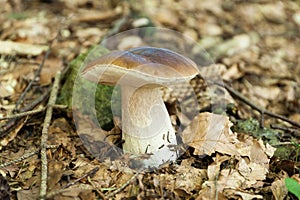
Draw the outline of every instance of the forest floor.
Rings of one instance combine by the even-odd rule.
[[[0,0],[0,184],[0,199],[79,199],[83,200],[98,199],[215,199],[295,199],[300,198],[300,23],[300,1],[277,1],[183,0],[140,1],[54,0],[40,1]],[[77,115],[72,112],[70,105],[61,105],[70,73],[78,63],[73,62],[78,56],[86,53],[104,39],[127,30],[151,26],[173,30],[192,40],[195,44],[189,55],[198,64],[204,61],[198,56],[204,51],[209,57],[210,66],[217,70],[223,91],[221,101],[225,101],[226,113],[210,109],[221,100],[211,101],[214,97],[212,92],[208,102],[204,100],[199,103],[201,112],[194,118],[189,126],[185,123],[183,132],[177,136],[187,147],[182,153],[176,163],[167,163],[159,168],[151,170],[142,170],[135,167],[132,160],[124,155],[113,157],[101,157],[110,150],[94,133],[100,131],[107,135],[118,135],[109,139],[109,144],[120,145],[120,130],[116,125],[110,130],[96,130],[95,125],[82,113]],[[122,49],[147,44],[142,38],[126,37],[114,44],[114,49]],[[155,42],[164,41],[163,48],[175,43],[179,46],[186,45],[178,42],[178,38],[168,35],[163,38],[158,38]],[[171,103],[168,108],[174,125],[179,121],[184,122],[182,115],[170,112],[176,107]],[[85,137],[79,137],[78,133],[86,132]],[[194,124],[202,124],[200,129],[195,128]],[[96,151],[102,153],[100,157],[95,155]]]

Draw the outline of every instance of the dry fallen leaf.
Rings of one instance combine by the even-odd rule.
[[[154,20],[158,21],[161,24],[169,26],[174,27],[178,26],[179,21],[178,16],[176,13],[169,9],[164,8],[160,8],[154,15]]]
[[[17,54],[24,55],[30,55],[34,56],[39,55],[44,52],[48,50],[49,47],[46,45],[38,45],[21,43],[17,42],[7,41],[0,41],[0,54],[13,55]]]
[[[250,187],[254,184],[259,180],[265,180],[267,172],[268,172],[268,167],[252,162],[248,163],[244,160],[246,159],[241,158],[237,166],[237,168],[239,172],[247,181],[244,182],[244,187]]]
[[[65,118],[59,118],[54,120],[49,128],[48,135],[49,135],[48,144],[55,145],[62,145],[63,148],[71,153],[72,157],[76,155],[76,150],[75,145],[72,141],[71,143],[71,137],[70,137],[73,133],[73,131],[70,125]]]
[[[104,11],[100,12],[97,10],[96,12],[95,10],[81,9],[73,18],[74,22],[85,22],[102,21],[112,21],[112,20],[117,18],[121,13],[121,10],[119,9]]]
[[[1,137],[0,144],[0,149],[1,151],[2,147],[7,146],[11,141],[15,139],[15,138],[26,122],[26,119],[21,119],[18,125],[4,137],[2,139]]]
[[[29,189],[30,190],[25,190],[23,189],[18,191],[17,193],[17,197],[18,199],[27,200],[38,199],[39,195],[39,188],[36,186]]]
[[[140,37],[136,36],[132,35],[134,36],[128,36],[123,38],[118,45],[118,49],[121,50],[126,50],[132,48],[143,46],[145,46],[144,42],[142,40]]]
[[[77,183],[76,185],[70,186],[70,187],[63,190],[63,192],[62,192],[57,195],[55,195],[54,200],[72,200],[76,199],[77,200],[82,199],[77,197],[85,191],[90,191],[94,189],[91,185],[87,184]]]
[[[261,187],[261,181],[264,181],[268,172],[269,168],[270,157],[273,156],[275,149],[269,145],[264,145],[262,140],[258,140],[248,135],[244,134],[237,138],[237,134],[232,132],[230,128],[231,124],[228,117],[209,113],[200,113],[184,131],[182,136],[183,142],[194,148],[195,148],[194,154],[199,155],[217,153],[213,163],[209,165],[207,170],[208,180],[202,184],[202,189],[199,194],[206,197],[215,198],[216,194],[222,193],[228,197],[234,197],[238,196],[244,199],[250,199],[255,198],[262,199],[262,196],[258,195],[253,195],[246,192],[246,189],[251,188]],[[230,188],[230,193],[224,192]],[[222,167],[225,163],[226,168]]]
[[[283,200],[286,196],[288,193],[288,191],[285,185],[285,183],[284,178],[281,178],[281,179],[274,181],[271,186],[272,193],[276,200]]]
[[[176,190],[177,193],[181,193],[192,194],[192,191],[197,191],[200,189],[203,182],[207,177],[206,174],[206,170],[202,169],[199,169],[183,164],[184,165],[176,166],[176,173],[155,174],[153,178],[154,183],[155,182],[156,187],[165,187],[172,191]]]
[[[278,98],[279,95],[281,95],[281,89],[277,87],[270,87],[272,86],[265,87],[257,86],[253,86],[249,92],[250,92],[251,96],[256,96],[256,97],[265,99],[269,100],[273,100],[277,98]]]
[[[240,78],[244,75],[244,72],[239,69],[241,67],[236,63],[232,65],[225,71],[225,72],[222,76],[223,80],[232,81],[232,80],[236,80]]]
[[[231,189],[228,189],[224,191],[224,193],[227,197],[228,198],[233,198],[231,199],[235,198],[235,199],[239,197],[241,197],[241,199],[245,200],[262,199],[263,199],[263,196],[262,195],[258,195],[245,192],[235,190]]]
[[[54,188],[58,183],[61,179],[65,171],[65,169],[66,165],[68,164],[62,161],[50,160],[48,164],[48,181],[47,183],[50,190]],[[58,186],[60,186],[59,184]]]
[[[215,180],[219,175],[221,167],[219,166],[224,162],[230,160],[230,157],[226,155],[221,156],[218,154],[216,154],[216,157],[214,159],[215,162],[208,166],[207,172],[208,176],[208,180]]]
[[[79,193],[79,198],[82,200],[92,200],[96,199],[96,196],[94,192],[90,190],[85,190]]]
[[[12,76],[7,76],[8,79],[7,80],[3,80],[3,78],[1,78],[0,87],[0,98],[2,98],[10,96],[14,94],[15,93],[15,89],[14,89],[17,84],[17,80],[15,78],[14,80]]]
[[[182,134],[183,142],[196,149],[195,150],[194,154],[201,155],[205,154],[210,155],[216,151],[230,155],[239,155],[239,153],[236,149],[235,145],[239,142],[236,135],[229,129],[232,124],[226,116],[218,115],[205,112],[206,113],[201,113],[197,116],[194,119],[188,127],[184,130]]]
[[[93,162],[92,162],[85,158],[77,158],[76,160],[71,163],[74,165],[74,166],[71,172],[72,172],[72,177],[77,178],[79,178],[85,175],[96,167],[99,167],[99,169],[94,175],[91,179],[92,179],[94,183],[98,188],[102,188],[109,187],[109,185],[111,182],[113,177],[112,176],[111,177],[112,173],[108,171],[111,170],[104,164],[97,164],[97,165]]]
[[[52,80],[55,76],[58,71],[61,70],[63,64],[61,59],[53,58],[49,58],[45,61],[44,66],[43,68],[42,68],[39,81],[42,86],[48,85],[51,84]]]
[[[202,169],[198,169],[190,166],[182,165],[185,163],[183,163],[176,169],[177,173],[174,175],[173,175],[175,178],[175,189],[180,189],[185,191],[186,193],[191,194],[192,194],[192,191],[197,191],[200,189],[203,182],[207,177],[206,176],[206,170]]]

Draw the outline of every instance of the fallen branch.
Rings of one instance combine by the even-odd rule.
[[[52,116],[53,106],[55,104],[58,92],[60,79],[61,75],[60,71],[56,74],[53,86],[47,107],[46,114],[43,125],[41,140],[41,181],[40,194],[40,198],[41,200],[45,199],[46,194],[47,190],[47,173],[48,169],[47,154],[47,149],[48,131],[50,124]]]
[[[251,100],[246,97],[239,92],[235,90],[231,87],[224,83],[214,82],[213,83],[215,84],[225,88],[230,94],[236,97],[254,109],[261,113],[261,125],[263,128],[264,124],[264,114],[265,114],[272,117],[280,119],[289,123],[292,125],[293,125],[300,128],[300,124],[292,120],[291,120],[284,116],[277,114],[273,113],[258,105],[257,105]]]

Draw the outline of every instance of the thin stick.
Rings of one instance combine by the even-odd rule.
[[[2,137],[6,134],[17,125],[19,124],[18,119],[18,118],[14,119],[9,119],[5,126],[6,127],[0,127],[0,137]],[[25,107],[20,110],[21,112],[25,112],[30,110],[34,108],[34,107],[40,103],[49,95],[50,91],[51,90],[47,90],[47,91],[43,93],[40,97],[35,100],[29,105]]]
[[[9,115],[4,117],[0,117],[0,120],[10,119],[22,117],[24,116],[33,115],[37,113],[43,112],[48,106],[44,107],[42,107],[37,109],[25,112],[19,113],[13,115]],[[51,107],[55,108],[64,109],[68,107],[65,105],[54,105]]]
[[[93,177],[95,174],[99,169],[99,167],[96,167],[90,171],[86,174],[84,176],[80,177],[72,182],[69,183],[61,188],[61,189],[65,189],[75,184],[85,178],[89,176],[89,177]]]
[[[37,150],[36,148],[36,150],[23,155],[23,156],[20,157],[14,160],[7,162],[6,162],[2,164],[0,164],[0,168],[3,168],[11,165],[26,159],[27,158],[28,158],[38,153],[40,149],[39,147]]]
[[[46,199],[52,199],[53,196],[66,192],[73,192],[71,191],[75,189],[71,187],[66,189],[61,189],[49,192],[45,198]],[[92,186],[91,186],[88,184],[79,184],[81,185],[77,185],[76,188],[84,190],[91,190],[93,189]]]
[[[49,56],[51,52],[51,49],[53,45],[54,41],[58,39],[60,31],[58,31],[56,35],[49,43],[49,47],[42,61],[39,65],[38,69],[34,75],[34,77],[29,83],[25,89],[22,93],[18,100],[17,100],[14,111],[18,111],[18,108],[19,106],[22,102],[25,97],[25,96],[31,88],[33,84],[37,79],[39,77],[45,62]]]
[[[0,120],[11,119],[17,118],[25,116],[32,115],[43,111],[47,108],[46,107],[43,107],[33,110],[25,112],[15,114],[6,116],[5,117],[1,117]]]
[[[89,176],[87,178],[89,183],[91,184],[98,194],[103,200],[106,200],[106,197],[105,196],[96,186]]]
[[[39,148],[35,150],[26,154],[25,154],[18,158],[4,163],[0,164],[0,168],[4,168],[6,167],[22,161],[36,154],[40,151],[40,148]],[[57,148],[57,145],[47,145],[47,148]]]
[[[242,95],[241,93],[235,90],[231,87],[224,83],[224,85],[222,82],[222,84],[218,82],[212,82],[214,83],[222,87],[223,87],[231,93],[231,94],[239,99],[251,107],[259,112],[263,115],[265,114],[275,118],[277,118],[287,122],[290,123],[290,124],[300,128],[300,124],[292,120],[291,120],[284,116],[277,114],[271,112],[262,107],[257,105],[251,100]],[[262,123],[261,125],[263,125]]]
[[[47,108],[46,114],[43,125],[41,140],[41,180],[40,199],[44,200],[46,196],[47,188],[47,173],[48,169],[47,164],[48,166],[47,158],[47,154],[46,150],[48,137],[48,131],[50,124],[52,116],[53,106],[55,104],[58,92],[61,73],[62,72],[58,71],[55,77],[55,78],[52,90],[50,96]]]
[[[287,132],[294,134],[299,134],[300,132],[300,131],[294,128],[286,127],[279,126],[275,124],[271,124],[271,128],[276,129],[277,129]]]
[[[86,177],[93,177],[95,174],[99,169],[99,167],[96,167],[94,168],[90,171],[88,173],[72,182],[71,182],[60,189],[58,190],[53,191],[47,194],[48,195],[44,198],[47,199],[52,198],[54,196],[69,190],[71,186],[75,185],[75,183],[79,182],[81,180]],[[89,188],[81,188],[84,189],[91,189]],[[79,185],[78,187],[80,188],[81,186]]]
[[[44,57],[43,58],[42,62],[40,64],[38,69],[34,75],[34,77],[29,83],[25,89],[22,93],[18,100],[17,100],[14,111],[18,111],[18,108],[19,106],[22,102],[25,97],[25,96],[31,88],[33,84],[37,79],[37,78],[40,74],[46,60],[50,54],[51,52],[51,47],[53,43],[54,40],[52,40],[49,45],[49,48],[46,53]]]
[[[43,94],[39,97],[33,101],[29,104],[25,106],[26,107],[20,109],[20,112],[24,112],[29,111],[36,107],[38,105],[44,100],[47,99],[50,93],[50,89],[47,89],[47,91],[43,92]]]
[[[138,171],[125,183],[119,188],[107,195],[104,197],[108,199],[114,196],[126,188],[133,180],[137,178],[137,176],[143,171],[141,170],[139,171]]]

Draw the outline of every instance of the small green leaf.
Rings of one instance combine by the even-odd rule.
[[[295,179],[291,178],[285,178],[285,184],[289,192],[291,192],[293,194],[300,200],[300,185]]]

